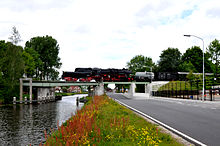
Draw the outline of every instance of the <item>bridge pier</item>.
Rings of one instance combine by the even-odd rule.
[[[20,103],[22,103],[23,99],[23,81],[24,80],[20,79]]]
[[[29,80],[29,91],[30,103],[32,103],[32,78],[23,78],[25,79],[21,78],[20,79],[20,103],[22,103],[23,99],[23,80]]]
[[[145,89],[145,93],[148,93],[148,88],[147,84],[144,85]]]
[[[104,94],[104,83],[99,83],[99,85],[94,87],[95,86],[89,86],[88,91],[88,96],[92,97],[93,96],[99,96]]]
[[[132,97],[135,93],[135,89],[136,87],[135,83],[131,83],[129,91],[129,93]]]
[[[28,79],[30,80],[30,87],[28,88],[30,88],[29,92],[30,100],[30,105],[32,102],[32,78]]]
[[[104,94],[104,85],[105,84],[101,83],[99,85],[95,87],[95,95],[99,96]]]

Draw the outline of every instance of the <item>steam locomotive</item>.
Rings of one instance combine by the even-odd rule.
[[[127,69],[116,69],[112,68],[110,69],[92,68],[76,68],[74,72],[69,72],[63,71],[62,79],[67,81],[80,82],[102,82],[100,81],[107,82],[129,82],[134,80],[139,81],[151,81],[153,78],[153,73],[143,72],[137,72],[136,75],[133,75],[131,71]]]
[[[127,82],[134,81],[134,80],[138,82],[150,82],[154,80],[155,81],[163,81],[182,80],[187,80],[186,76],[190,73],[188,72],[140,72],[136,72],[136,74],[133,74],[130,70],[126,69],[117,69],[111,68],[111,69],[91,68],[76,68],[74,72],[69,72],[63,71],[62,78],[62,79],[66,81],[81,82],[102,82],[100,81],[107,82]],[[210,73],[206,73],[206,75],[213,75]]]

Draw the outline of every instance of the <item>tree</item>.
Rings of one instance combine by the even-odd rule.
[[[0,72],[2,72],[2,69],[4,60],[5,52],[7,48],[7,45],[5,41],[3,40],[1,40],[0,43]]]
[[[155,66],[152,60],[153,59],[149,57],[145,57],[142,55],[138,55],[134,57],[128,62],[127,61],[127,66],[129,70],[130,70],[135,74],[137,72],[141,72],[150,71],[150,67],[154,67]]]
[[[193,81],[195,78],[195,76],[192,71],[189,71],[189,73],[186,77],[188,80]]]
[[[25,52],[30,55],[27,55],[28,58],[25,59],[24,57],[25,62],[25,72],[28,78],[29,77],[34,78],[38,80],[39,78],[40,80],[39,74],[39,70],[40,72],[43,63],[42,62],[40,58],[40,54],[32,48],[25,47],[24,49],[24,53]],[[33,57],[33,63],[32,61],[31,57],[32,59]],[[25,55],[23,55],[24,56],[25,58]]]
[[[18,96],[19,90],[19,77],[20,79],[23,75],[24,69],[24,61],[22,57],[23,48],[21,46],[17,46],[17,44],[20,40],[21,42],[20,35],[17,30],[16,27],[13,27],[12,30],[12,36],[11,36],[8,38],[12,41],[10,42],[0,41],[0,98],[4,100],[5,103],[9,103],[12,101],[12,97],[14,96]]]
[[[208,48],[208,52],[212,61],[215,65],[215,71],[214,69],[215,74],[215,78],[218,73],[219,64],[220,58],[220,45],[219,40],[215,39],[215,40],[211,42]]]
[[[3,75],[3,69],[4,61],[5,57],[4,59],[6,48],[7,50],[7,45],[4,40],[1,40],[0,43],[0,99],[4,99],[4,94],[3,96],[4,92],[4,87],[5,89],[3,77],[4,73]]]
[[[197,72],[196,68],[195,67],[191,62],[192,61],[186,61],[182,62],[179,66],[179,71],[184,72]]]
[[[19,78],[21,78],[23,74],[24,70],[24,62],[22,57],[22,53],[23,49],[21,46],[17,46],[13,44],[10,42],[6,43],[6,45],[7,47],[3,56],[2,74],[4,89],[4,101],[7,103],[11,101],[12,101],[12,97],[18,95],[19,87],[18,89],[19,82]]]
[[[12,34],[9,38],[14,45],[17,45],[21,40],[22,42],[21,37],[18,31],[14,25],[12,28]]]
[[[35,74],[36,78],[38,78],[42,80],[49,79],[57,79],[58,77],[58,73],[57,69],[58,69],[61,67],[62,63],[60,62],[60,58],[58,57],[59,51],[59,46],[56,40],[50,36],[45,36],[47,37],[42,36],[44,37],[35,37],[31,39],[32,40],[26,42],[25,47],[25,49],[30,48],[31,48],[37,52],[37,54],[32,54],[30,55],[35,55],[39,57],[40,61],[36,61],[39,62],[36,64]],[[33,57],[34,58],[36,59],[37,58]],[[37,55],[38,54],[40,55]]]
[[[168,48],[167,50],[163,50],[160,56],[160,61],[159,59],[158,67],[160,72],[176,72],[178,71],[181,60],[181,52],[176,48]]]
[[[203,72],[203,51],[199,48],[201,47],[195,46],[192,47],[187,49],[185,53],[183,54],[182,58],[182,62],[189,62],[187,63],[191,62],[195,68],[195,70],[193,71],[201,73]],[[208,54],[204,54],[204,60],[205,68],[205,72],[212,72],[212,63],[210,62]]]
[[[25,64],[24,68],[24,72],[27,77],[33,77],[35,69],[35,62],[33,56],[30,55],[32,54],[30,54],[24,50],[22,54],[23,59]]]

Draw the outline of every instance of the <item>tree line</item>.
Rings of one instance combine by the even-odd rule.
[[[135,73],[138,72],[150,71],[150,68],[152,68],[153,72],[187,72],[202,73],[203,71],[203,53],[202,49],[198,46],[194,46],[190,48],[189,48],[182,54],[179,50],[178,48],[169,48],[161,52],[159,61],[156,63],[152,61],[152,58],[143,56],[144,55],[137,55],[130,60],[127,64],[127,68],[131,70],[131,71]],[[217,77],[220,72],[219,68],[220,52],[220,44],[219,40],[215,39],[210,43],[208,47],[204,53],[204,60],[205,72],[208,73],[214,73],[215,77]]]
[[[9,38],[9,43],[4,40],[0,40],[0,102],[9,103],[11,102],[14,96],[18,97],[19,93],[19,79],[25,77],[32,78],[35,80],[57,80],[59,75],[58,69],[60,68],[62,64],[59,57],[59,45],[56,39],[51,36],[47,35],[43,37],[39,36],[31,38],[30,40],[26,42],[24,47],[18,45],[19,42],[22,41],[19,33],[15,26],[13,27],[11,36]]]

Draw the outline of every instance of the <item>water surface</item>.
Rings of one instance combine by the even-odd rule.
[[[8,145],[21,146],[32,144],[30,145],[37,145],[41,142],[45,142],[44,135],[44,129],[50,134],[51,129],[57,129],[57,125],[61,126],[60,125],[71,117],[72,114],[75,114],[75,111],[83,106],[83,103],[79,103],[78,108],[76,105],[76,97],[88,96],[85,94],[81,95],[67,96],[60,100],[60,101],[43,104],[35,105],[24,105],[20,104],[11,106],[1,106],[0,109],[0,145],[4,146]]]

